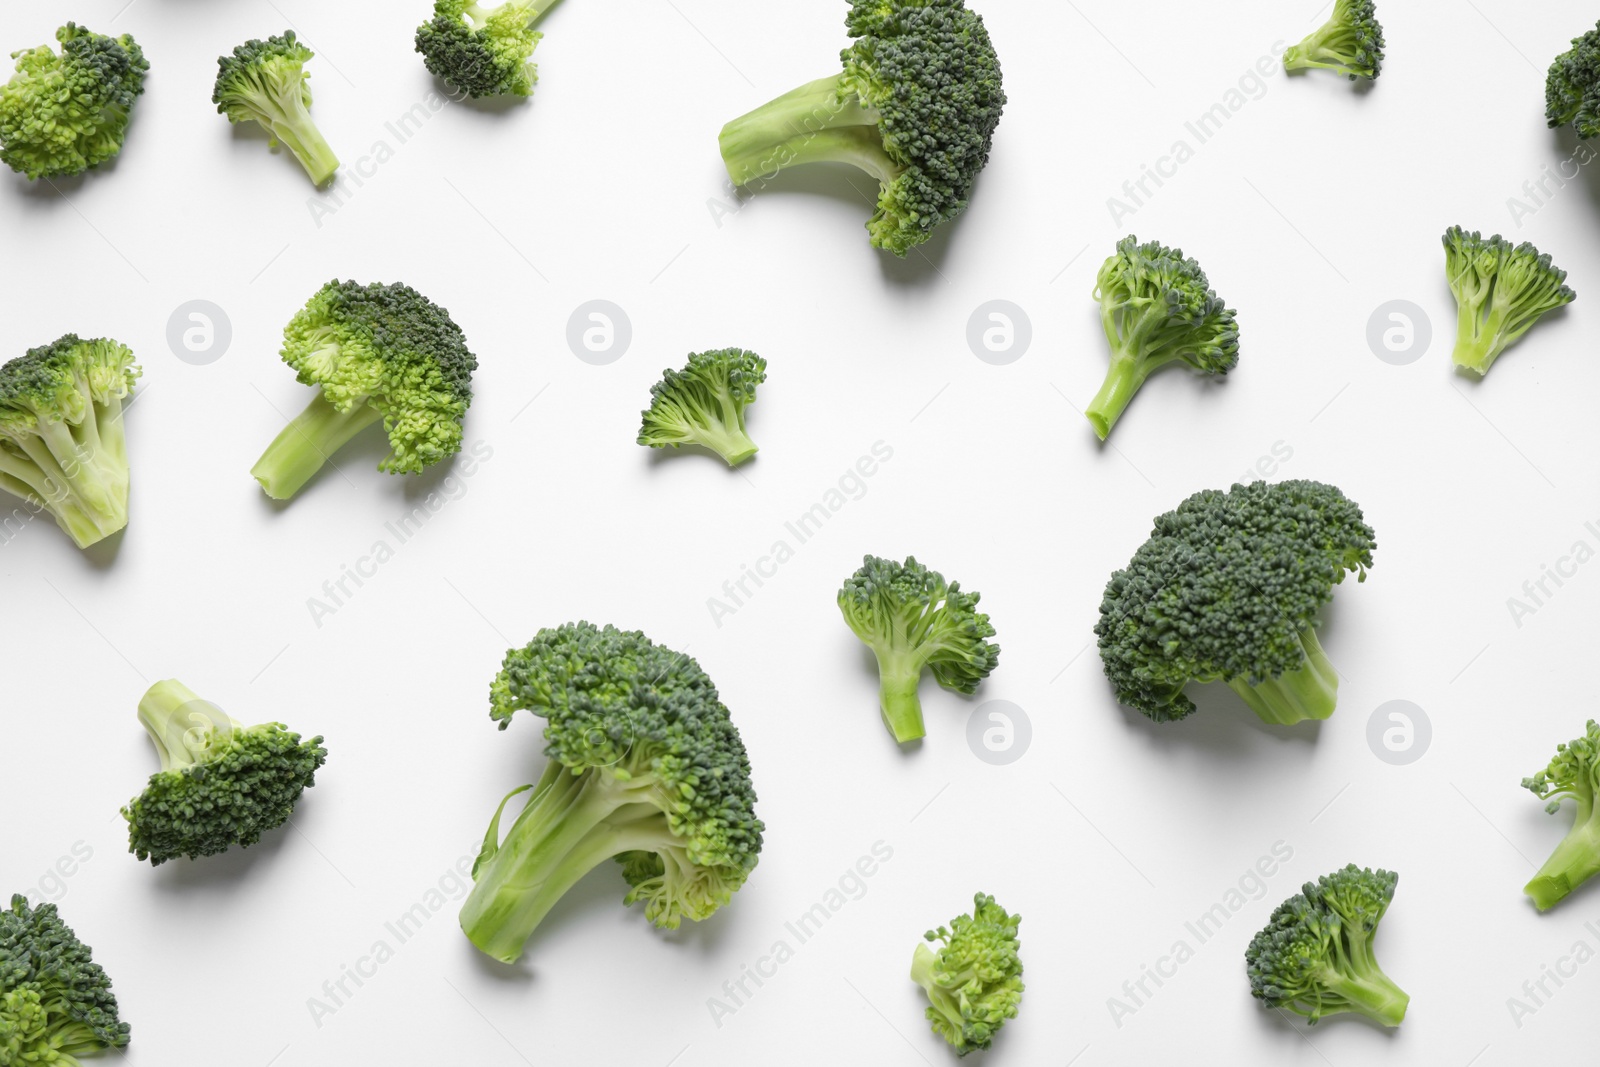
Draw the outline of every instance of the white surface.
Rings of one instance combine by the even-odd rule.
[[[1600,299],[1599,178],[1581,177],[1516,229],[1505,201],[1573,147],[1542,124],[1543,68],[1594,15],[1577,1],[1384,4],[1390,59],[1370,94],[1332,76],[1271,77],[1135,216],[1114,224],[1104,203],[1274,48],[1320,22],[1312,6],[985,2],[1012,98],[970,213],[905,265],[868,248],[859,176],[795,174],[717,224],[707,203],[726,196],[714,139],[723,121],[833,67],[845,5],[813,0],[779,9],[721,0],[573,0],[550,15],[531,107],[446,106],[403,145],[384,126],[436,90],[410,43],[427,5],[233,4],[89,0],[0,9],[0,46],[33,46],[68,17],[137,35],[154,65],[127,147],[114,169],[58,188],[0,180],[6,355],[71,331],[118,336],[140,353],[147,374],[129,420],[133,519],[120,545],[83,555],[43,520],[1,546],[9,700],[0,767],[0,888],[49,892],[108,969],[133,1034],[128,1064],[560,1063],[605,1058],[652,1066],[946,1062],[905,973],[917,937],[985,889],[1022,914],[1028,995],[991,1062],[1095,1065],[1196,1060],[1242,1064],[1507,1064],[1590,1049],[1600,965],[1587,965],[1518,1029],[1506,1001],[1581,940],[1600,948],[1594,891],[1539,918],[1519,888],[1568,827],[1517,786],[1587,719],[1600,568],[1586,566],[1518,629],[1505,602],[1600,520],[1593,302]],[[307,1005],[473,850],[499,797],[541,766],[534,720],[499,735],[486,715],[486,688],[507,645],[576,617],[637,627],[696,656],[722,689],[751,750],[768,845],[752,881],[714,921],[665,937],[620,903],[621,878],[603,869],[562,902],[513,974],[483,961],[458,932],[451,901],[319,1027]],[[1267,730],[1223,690],[1187,723],[1159,727],[1115,706],[1089,645],[1102,585],[1162,512],[1194,490],[1237,480],[1280,442],[1293,453],[1276,475],[1333,480],[1363,505],[1380,541],[1370,581],[1342,588],[1322,642],[1345,677],[1338,714],[1319,729]],[[334,275],[409,282],[452,310],[482,361],[466,436],[494,453],[468,480],[406,483],[375,472],[381,441],[366,437],[284,511],[270,506],[246,472],[306,393],[275,357],[283,322]],[[133,711],[146,683],[173,675],[246,720],[277,718],[326,737],[331,759],[289,830],[242,854],[151,870],[128,857],[118,810],[156,765]],[[1345,1018],[1301,1033],[1250,1000],[1240,955],[1250,936],[1301,882],[1352,860],[1403,874],[1377,952],[1414,1003],[1395,1036]],[[878,720],[870,660],[836,615],[833,592],[866,551],[915,555],[983,593],[1005,653],[973,702],[923,685],[930,736],[920,752],[897,753]],[[1242,363],[1222,389],[1171,371],[1148,384],[1102,451],[1080,415],[1106,365],[1091,292],[1096,266],[1128,230],[1196,254],[1243,324]],[[214,56],[291,20],[314,47],[315,118],[349,166],[385,141],[393,154],[318,227],[300,168],[212,112]],[[1451,223],[1531,239],[1569,270],[1579,303],[1535,329],[1479,386],[1448,370],[1453,314],[1438,236]],[[751,420],[763,453],[740,477],[701,455],[657,460],[633,443],[648,385],[690,350],[735,343],[762,351],[773,367]],[[880,440],[894,458],[736,614],[715,625],[706,604]],[[879,840],[894,850],[865,888],[719,1028],[706,1006]],[[320,629],[306,604],[432,487],[458,494]],[[985,698],[1015,701],[1032,717],[1033,748],[1013,767],[986,766],[965,745],[967,715]],[[1409,367],[1380,363],[1364,341],[1368,315],[1398,297],[1432,316],[1433,350]],[[1033,347],[1010,367],[980,363],[964,340],[969,314],[999,297],[1032,315]],[[1385,765],[1364,740],[1373,708],[1403,697],[1431,716],[1433,748],[1414,766]],[[169,313],[197,297],[227,309],[233,347],[210,367],[181,363],[164,341]],[[612,366],[585,365],[564,340],[573,308],[601,297],[631,315],[633,348]],[[1281,840],[1294,855],[1204,946],[1185,930]],[[1107,1001],[1184,938],[1196,952],[1144,1006],[1115,1026]],[[93,854],[59,885],[40,880],[75,849]]]

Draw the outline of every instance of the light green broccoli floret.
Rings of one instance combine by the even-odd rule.
[[[557,0],[510,0],[497,6],[487,6],[472,0],[436,0],[433,18],[419,27],[415,36],[415,50],[423,55],[426,70],[474,98],[506,95],[531,97],[537,81],[537,67],[530,59],[543,34],[533,28]]]
[[[312,94],[305,65],[314,57],[313,51],[297,40],[293,30],[263,40],[252,39],[218,60],[219,70],[212,97],[219,113],[226,115],[233,124],[255,120],[270,134],[272,147],[282,142],[302,165],[315,185],[321,186],[332,180],[339,166],[338,159],[311,118]]]
[[[665,370],[662,380],[651,387],[651,406],[643,412],[638,444],[655,448],[697,445],[715,452],[733,468],[754,456],[759,449],[746,431],[745,409],[755,400],[757,387],[765,381],[767,363],[753,352],[736,349],[726,349],[692,354],[682,371]]]
[[[946,1040],[961,1057],[976,1050],[987,1050],[1005,1022],[1016,1017],[1024,988],[1018,931],[1020,915],[1009,914],[990,895],[976,893],[972,915],[958,915],[948,926],[928,931],[914,952],[910,978],[923,988],[931,1002],[925,1013],[933,1031]]]
[[[1575,292],[1565,285],[1566,272],[1555,267],[1549,255],[1542,254],[1528,241],[1515,245],[1497,234],[1485,240],[1478,231],[1466,232],[1458,226],[1449,228],[1442,238],[1446,253],[1447,280],[1458,305],[1458,327],[1453,363],[1479,376],[1486,375],[1499,354],[1526,333],[1545,313],[1575,300]]]
[[[69,22],[57,31],[60,55],[45,46],[12,53],[17,73],[0,90],[0,160],[31,179],[73,176],[115,158],[122,149],[135,99],[142,94],[149,65],[139,45],[127,34],[112,38]]]
[[[1597,814],[1596,799],[1600,789],[1600,725],[1590,719],[1584,736],[1557,746],[1557,753],[1546,768],[1534,776],[1523,780],[1522,785],[1547,803],[1546,810],[1553,815],[1559,811],[1563,800],[1570,799],[1574,802],[1575,819],[1571,830],[1525,888],[1525,892],[1542,912],[1548,910],[1600,871],[1600,818]]]
[[[1376,79],[1380,74],[1385,44],[1381,25],[1376,18],[1374,0],[1336,0],[1331,16],[1325,24],[1284,53],[1285,70],[1310,69],[1329,69],[1346,75],[1352,80],[1359,78]]]

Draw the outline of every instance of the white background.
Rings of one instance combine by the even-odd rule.
[[[970,212],[903,264],[867,246],[863,177],[827,168],[787,176],[734,212],[715,146],[722,122],[836,65],[844,4],[754,5],[723,0],[574,0],[550,14],[531,105],[446,105],[403,145],[385,126],[439,90],[411,48],[426,5],[88,0],[0,8],[0,47],[34,46],[68,18],[138,37],[154,66],[124,153],[105,173],[53,185],[0,180],[5,352],[74,332],[118,337],[140,353],[146,375],[127,421],[135,484],[126,534],[84,554],[42,519],[0,545],[7,627],[0,888],[55,898],[114,978],[137,1064],[558,1063],[600,1059],[661,1066],[946,1062],[905,972],[918,937],[988,890],[1021,914],[1028,994],[993,1063],[1510,1064],[1591,1048],[1600,964],[1587,964],[1518,1028],[1506,1003],[1581,940],[1600,950],[1594,890],[1538,917],[1519,890],[1568,826],[1519,787],[1590,715],[1600,564],[1586,565],[1518,627],[1506,603],[1600,521],[1600,370],[1589,323],[1600,294],[1600,179],[1586,172],[1517,224],[1506,202],[1575,147],[1542,121],[1544,67],[1595,14],[1585,4],[1466,0],[1382,5],[1390,59],[1370,93],[1332,75],[1247,77],[1255,64],[1322,21],[1312,2],[984,4],[1012,97]],[[507,646],[579,617],[637,628],[696,657],[719,685],[748,743],[768,835],[759,869],[714,920],[665,936],[621,904],[621,877],[603,868],[562,901],[515,970],[486,962],[457,931],[452,900],[319,1025],[308,1004],[472,852],[499,797],[542,766],[535,719],[500,735],[486,716],[486,689]],[[1273,475],[1334,481],[1364,506],[1380,542],[1370,580],[1341,587],[1322,641],[1344,678],[1337,715],[1319,727],[1265,728],[1227,691],[1206,692],[1189,722],[1158,726],[1114,704],[1089,643],[1103,584],[1163,512],[1192,492],[1241,479],[1276,448],[1293,452]],[[247,470],[308,393],[276,359],[282,324],[332,276],[407,281],[450,309],[482,361],[466,438],[493,451],[470,477],[389,478],[374,431],[285,509],[265,500]],[[176,676],[239,717],[325,734],[331,759],[289,828],[244,853],[152,869],[127,855],[119,810],[157,765],[133,712],[147,684]],[[1309,1030],[1251,1001],[1240,956],[1251,935],[1302,881],[1352,861],[1402,872],[1377,953],[1414,1001],[1400,1033],[1341,1018]],[[971,701],[923,683],[929,737],[919,751],[897,752],[878,719],[872,660],[839,619],[833,593],[865,552],[916,556],[983,594],[1004,650],[998,671]],[[1220,388],[1173,370],[1147,384],[1103,449],[1079,414],[1105,370],[1092,287],[1097,265],[1129,230],[1195,254],[1242,323],[1242,361]],[[1452,223],[1534,241],[1568,271],[1579,302],[1540,325],[1478,385],[1450,371],[1453,313],[1438,235]],[[253,132],[233,131],[209,102],[215,55],[292,23],[314,47],[315,119],[347,164],[339,206]],[[657,457],[633,444],[649,384],[691,349],[751,346],[772,363],[750,423],[763,452],[739,473],[701,455]],[[894,457],[736,613],[715,624],[707,605],[880,440]],[[734,1014],[715,1023],[707,1005],[880,840],[894,856]],[[592,298],[617,302],[633,321],[632,348],[608,367],[580,362],[565,340],[569,315]],[[989,698],[1025,708],[1033,746],[1011,767],[984,764],[965,743],[968,717]],[[1369,315],[1394,298],[1426,309],[1433,346],[1408,367],[1380,362],[1365,341]],[[1032,347],[1008,367],[974,358],[967,319],[988,299],[1012,300],[1032,318]],[[1434,741],[1414,765],[1389,766],[1367,746],[1368,717],[1394,698],[1425,709]],[[168,348],[168,316],[194,298],[225,308],[233,344],[217,363],[195,367]],[[1186,930],[1279,841],[1293,857],[1203,946]],[[396,556],[319,628],[306,602],[383,539]],[[1184,138],[1196,151],[1135,213],[1113,221],[1106,201]],[[1119,1026],[1108,1002],[1183,939],[1195,953]],[[454,497],[404,546],[384,529],[432,491]],[[1225,100],[1240,106],[1203,146],[1183,123]]]

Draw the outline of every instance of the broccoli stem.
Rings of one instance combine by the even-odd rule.
[[[880,709],[883,720],[897,742],[902,744],[925,737],[925,730],[918,691],[922,670],[922,661],[899,651],[882,652],[874,649],[878,661],[880,677]]]
[[[1335,1007],[1324,1007],[1323,1015],[1343,1010],[1357,1012],[1389,1027],[1397,1027],[1403,1020],[1409,1004],[1409,996],[1375,965],[1362,967],[1354,974],[1334,973],[1327,976],[1323,985],[1335,996]]]
[[[730,179],[738,187],[762,177],[771,177],[787,166],[818,162],[841,162],[857,167],[887,184],[901,175],[905,168],[890,158],[883,145],[876,112],[861,106],[858,97],[847,89],[839,75],[806,84],[726,124],[718,139]]]
[[[266,120],[267,127],[274,137],[285,145],[301,164],[315,185],[320,187],[332,180],[340,165],[338,158],[313,121],[302,99],[300,82],[295,81],[291,92],[277,98],[281,110]]]
[[[1289,725],[1310,719],[1327,719],[1335,709],[1337,692],[1338,676],[1320,645],[1313,628],[1307,627],[1299,635],[1305,658],[1303,667],[1285,672],[1275,679],[1265,679],[1252,686],[1243,675],[1230,680],[1226,683],[1268,724]]]
[[[1354,29],[1347,23],[1331,20],[1301,42],[1287,49],[1284,56],[1285,70],[1310,69],[1329,69],[1346,72],[1356,52],[1357,38]]]
[[[1100,389],[1086,409],[1085,414],[1100,440],[1105,441],[1111,430],[1149,374],[1138,358],[1118,353],[1114,350],[1107,374]]]
[[[76,425],[49,419],[38,419],[36,435],[18,435],[9,439],[14,450],[0,448],[0,487],[34,500],[46,508],[80,548],[85,548],[126,527],[128,478],[119,402],[91,405],[91,411]]]
[[[735,422],[714,422],[708,425],[690,425],[687,430],[688,435],[697,443],[717,453],[731,467],[736,467],[752,457],[759,451],[758,447],[743,428]]]
[[[910,975],[911,979],[924,989],[932,1007],[944,1016],[953,1032],[961,1034],[964,1024],[959,1000],[950,990],[935,980],[934,969],[939,957],[925,942],[918,944],[915,950]]]
[[[1481,376],[1486,374],[1494,361],[1506,346],[1502,334],[1509,309],[1506,303],[1498,299],[1489,299],[1489,312],[1485,315],[1482,301],[1467,300],[1459,302],[1457,338],[1453,354],[1454,363]]]
[[[206,751],[211,736],[218,728],[225,731],[242,727],[214,705],[204,700],[176,679],[155,683],[142,697],[138,706],[138,718],[158,750],[162,772],[184,769],[198,762],[197,754]]]
[[[326,400],[319,389],[303,412],[287,425],[253,467],[252,473],[270,498],[286,501],[298,493],[335,453],[364,429],[382,419],[381,413],[368,403],[357,403],[347,411],[341,411]]]
[[[1539,911],[1546,911],[1565,898],[1582,883],[1600,872],[1600,831],[1592,821],[1593,804],[1588,798],[1578,797],[1578,818],[1573,828],[1526,886],[1524,892],[1532,899]]]

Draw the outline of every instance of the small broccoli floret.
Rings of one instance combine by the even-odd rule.
[[[526,941],[557,901],[589,871],[613,858],[630,887],[624,903],[644,902],[645,917],[658,928],[678,928],[682,919],[703,920],[728,903],[756,866],[764,827],[754,813],[755,797],[745,747],[715,687],[694,659],[650,641],[644,634],[581,622],[541,631],[526,648],[510,650],[490,692],[491,716],[504,730],[520,709],[544,717],[547,765],[539,782],[512,791],[495,812],[473,871],[475,885],[461,910],[461,928],[480,951],[508,963],[520,958]],[[531,790],[533,795],[501,841],[500,820],[510,798]]]
[[[999,62],[981,17],[967,10],[962,0],[854,0],[846,25],[854,43],[841,53],[843,72],[801,87],[725,125],[720,137],[721,153],[734,186],[742,186],[796,164],[835,161],[856,166],[881,182],[877,210],[868,224],[872,245],[902,256],[929,239],[936,228],[965,211],[974,183],[988,161],[992,139],[1006,101]]]
[[[755,353],[736,348],[691,354],[683,370],[665,369],[663,379],[651,387],[651,406],[643,412],[638,444],[655,448],[697,445],[715,452],[734,468],[754,456],[759,449],[746,431],[745,408],[755,401],[757,387],[765,381],[767,362]]]
[[[314,57],[313,51],[297,40],[293,30],[262,40],[252,39],[218,60],[219,68],[212,100],[233,124],[254,120],[269,133],[273,148],[281,141],[295,155],[317,187],[331,181],[339,167],[339,160],[310,117],[312,94],[304,65]]]
[[[1391,1028],[1401,1024],[1410,999],[1378,966],[1371,943],[1392,899],[1399,875],[1389,871],[1358,868],[1353,864],[1304,886],[1301,893],[1283,902],[1273,913],[1268,926],[1255,935],[1245,954],[1252,995],[1271,1008],[1283,1008],[1306,1017],[1310,1025],[1329,1015],[1353,1011]]]
[[[168,680],[154,684],[140,701],[137,714],[161,757],[161,770],[152,776],[143,792],[121,811],[130,828],[130,852],[156,866],[181,855],[194,859],[252,845],[290,818],[304,790],[313,787],[315,775],[327,759],[321,735],[305,741],[278,722],[246,727],[178,681]]]
[[[1382,28],[1376,17],[1374,0],[1336,0],[1331,17],[1323,26],[1284,53],[1285,70],[1316,68],[1333,70],[1346,75],[1352,80],[1359,78],[1376,79],[1379,75],[1383,58],[1384,41]]]
[[[1448,283],[1458,303],[1458,334],[1453,357],[1455,364],[1480,376],[1486,375],[1496,358],[1549,311],[1574,301],[1575,292],[1564,284],[1567,272],[1554,267],[1550,256],[1541,254],[1530,242],[1514,245],[1497,234],[1485,240],[1478,231],[1466,232],[1457,225],[1443,235]]]
[[[79,1067],[80,1059],[110,1049],[123,1049],[129,1044],[129,1026],[118,1019],[118,1007],[109,978],[101,967],[93,962],[92,952],[62,920],[54,903],[32,908],[21,894],[12,896],[9,910],[0,910],[0,1067],[35,1065]]]
[[[302,384],[321,387],[306,409],[281,432],[251,471],[269,496],[282,501],[293,497],[339,449],[368,426],[382,420],[392,450],[378,468],[391,473],[415,474],[461,451],[464,418],[471,401],[471,377],[478,364],[449,313],[407,285],[331,281],[287,325],[282,356]]]
[[[124,528],[127,523],[129,472],[122,418],[122,400],[131,392],[141,372],[130,349],[110,339],[85,340],[69,333],[48,346],[37,347],[0,367],[0,488],[48,511],[82,549]]]
[[[859,639],[875,652],[880,672],[880,708],[883,721],[898,742],[904,743],[926,736],[918,690],[923,668],[931,669],[940,686],[970,695],[997,666],[1000,647],[987,640],[996,633],[987,616],[976,610],[982,594],[965,591],[909,557],[902,563],[867,555],[861,568],[845,581],[836,599],[846,622]]]
[[[1098,437],[1103,441],[1149,375],[1167,364],[1180,360],[1204,375],[1225,376],[1238,362],[1238,332],[1234,312],[1210,289],[1207,277],[1195,259],[1184,257],[1182,251],[1153,242],[1140,245],[1132,234],[1118,242],[1117,252],[1100,267],[1094,296],[1100,303],[1103,329],[1111,350],[1110,366],[1101,388],[1085,412]]]
[[[1600,22],[1596,27],[1571,41],[1572,48],[1554,59],[1547,73],[1546,92],[1546,118],[1550,129],[1571,123],[1579,138],[1591,138],[1600,133]]]
[[[1125,569],[1114,572],[1105,591],[1096,630],[1104,669],[1120,700],[1158,722],[1177,721],[1196,710],[1183,688],[1191,682],[1225,681],[1266,723],[1283,724],[1329,717],[1335,708],[1338,678],[1316,638],[1317,612],[1350,570],[1363,582],[1371,564],[1375,538],[1359,507],[1335,487],[1312,481],[1288,481],[1270,485],[1260,481],[1227,491],[1202,490],[1156,520],[1152,532]]]
[[[934,1032],[947,1041],[961,1057],[975,1050],[987,1050],[1006,1021],[1016,1017],[1023,989],[1018,928],[1021,916],[1008,914],[990,895],[975,894],[973,915],[959,915],[947,926],[928,931],[914,952],[910,978],[923,988],[931,1002],[925,1013]],[[945,942],[935,952],[927,943]]]
[[[135,99],[142,94],[149,65],[139,45],[128,34],[110,38],[70,22],[55,33],[62,47],[59,56],[47,45],[12,53],[17,73],[0,90],[0,160],[31,179],[73,176],[115,158],[121,152]]]
[[[415,50],[423,55],[426,70],[475,98],[505,95],[532,96],[537,79],[537,67],[530,59],[543,34],[532,28],[557,0],[510,0],[497,6],[485,6],[473,0],[436,0],[433,19],[417,28]]]
[[[1557,753],[1546,769],[1522,781],[1522,785],[1547,803],[1546,812],[1557,813],[1566,798],[1575,801],[1575,820],[1571,830],[1524,890],[1540,911],[1547,911],[1600,871],[1600,821],[1596,812],[1596,794],[1600,787],[1600,726],[1590,719],[1583,737],[1557,746]]]

